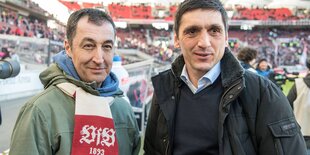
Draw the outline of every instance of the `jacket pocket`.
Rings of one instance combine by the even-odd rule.
[[[299,133],[300,129],[299,125],[297,123],[294,118],[288,118],[290,119],[286,119],[272,123],[271,122],[268,126],[270,130],[274,140],[274,146],[278,155],[284,155],[285,149],[287,149],[286,147],[289,146],[289,142],[292,137]],[[283,147],[284,145],[285,147]]]

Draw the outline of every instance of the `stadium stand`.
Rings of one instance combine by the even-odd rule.
[[[64,33],[63,32],[56,29],[52,29],[47,26],[46,21],[46,20],[38,18],[34,16],[28,16],[28,17],[18,13],[18,12],[13,10],[9,8],[6,8],[0,5],[1,16],[0,17],[0,34],[4,34],[22,36],[27,37],[48,38],[52,40],[61,41],[63,41],[64,37]]]
[[[257,8],[237,7],[232,10],[234,14],[230,17],[232,22],[229,33],[229,45],[233,52],[237,52],[240,47],[250,45],[259,50],[259,58],[266,57],[274,66],[283,65],[291,65],[295,63],[299,63],[298,61],[303,52],[309,45],[309,34],[307,26],[309,26],[309,13],[302,8],[293,10],[286,8]],[[139,19],[156,21],[162,19],[168,22],[170,26],[168,30],[158,30],[149,25],[130,24],[124,29],[118,28],[117,33],[117,47],[122,49],[138,49],[161,60],[167,59],[163,57],[164,53],[173,49],[172,42],[173,38],[172,23],[173,17],[178,5],[172,4],[168,6],[158,5],[153,7],[149,4],[135,4],[131,5],[120,3],[105,4],[104,2],[100,3],[82,2],[58,0],[71,11],[77,10],[81,8],[100,8],[108,10],[115,20],[122,19]],[[0,20],[0,33],[5,34],[29,37],[46,38],[53,40],[63,41],[65,33],[48,27],[45,20],[31,16],[24,16],[8,8],[4,8],[0,6],[1,13]],[[251,24],[252,20],[257,21],[268,21],[271,25],[263,23],[255,25],[253,30],[241,30],[242,22],[247,21]],[[282,26],[274,26],[270,21],[280,22],[281,21],[289,21],[287,30]],[[306,21],[305,26],[294,27],[294,21]],[[25,1],[25,6],[37,6],[32,1]],[[292,41],[280,42],[281,38]],[[291,28],[295,28],[293,32],[290,31]],[[233,21],[239,23],[234,25]]]
[[[249,7],[235,7],[227,8],[231,12],[230,17],[229,39],[228,43],[234,54],[242,47],[247,46],[251,46],[259,51],[257,59],[266,58],[271,66],[275,68],[275,72],[281,75],[286,74],[285,69],[276,67],[302,65],[305,55],[310,54],[310,10],[306,8],[297,8],[293,9],[284,7],[272,8],[251,6]],[[57,0],[67,7],[69,12],[84,8],[99,8],[109,12],[116,22],[126,22],[127,28],[117,28],[117,50],[126,50],[139,51],[143,54],[153,58],[157,64],[153,66],[166,68],[181,51],[173,48],[173,20],[177,7],[176,3],[171,3],[168,5],[142,3],[127,4],[129,3],[111,3],[109,4],[104,1],[100,3],[82,2],[78,2],[75,0]],[[53,28],[48,26],[47,21],[56,19],[35,3],[30,0],[0,0],[0,48],[4,46],[16,50],[20,57],[22,62],[30,64],[35,61],[35,65],[46,65],[52,62],[52,56],[63,49],[62,42],[65,38],[64,23],[57,23],[62,28]],[[123,65],[132,64],[138,61],[135,55],[130,57],[123,57]],[[154,23],[164,23],[168,25],[168,29],[158,29],[151,25]],[[139,77],[141,76],[135,73],[146,72],[145,75],[150,75],[145,68],[140,68],[139,72],[135,71],[133,67],[132,73]],[[161,71],[156,68],[150,73],[153,75]],[[151,96],[152,91],[150,86],[146,96]],[[284,79],[281,84],[285,83],[285,78],[279,77],[280,80]]]

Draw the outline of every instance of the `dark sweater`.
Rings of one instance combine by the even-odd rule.
[[[203,90],[197,94],[193,94],[187,85],[183,85],[181,89],[180,102],[178,103],[176,116],[175,129],[175,133],[173,153],[175,155],[184,155],[219,154],[218,141],[218,118],[219,113],[218,109],[221,95],[222,95],[223,91],[220,78],[218,78],[214,83]]]

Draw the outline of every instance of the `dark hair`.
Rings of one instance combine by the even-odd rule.
[[[257,51],[254,49],[248,47],[244,47],[246,48],[242,48],[238,53],[237,56],[238,60],[242,61],[246,63],[248,63],[254,59],[255,59],[257,55]]]
[[[260,64],[264,61],[267,62],[268,66],[267,64],[268,67],[266,68],[270,69],[272,67],[268,64],[268,60],[265,58],[263,58],[259,60],[257,64],[256,69],[259,69],[260,71],[260,66],[259,68]]]
[[[111,17],[106,13],[98,9],[86,8],[87,9],[83,9],[73,12],[70,16],[67,22],[67,26],[66,30],[67,40],[68,40],[70,45],[72,45],[73,38],[75,37],[77,26],[78,21],[83,17],[86,16],[88,16],[88,22],[92,23],[96,25],[100,26],[105,22],[109,22],[113,27],[114,31],[116,31],[115,25]]]
[[[9,53],[8,48],[4,47],[3,48],[2,46],[1,51],[5,53]]]
[[[264,61],[268,62],[266,58],[263,58],[259,60],[257,65],[258,65],[262,62]]]
[[[6,47],[2,47],[1,50],[5,55],[0,59],[3,60],[7,58],[10,58],[10,54],[8,48]]]
[[[309,70],[310,68],[310,57],[307,57],[306,61],[306,65]]]
[[[222,16],[222,20],[224,24],[225,30],[225,32],[228,32],[228,18],[227,13],[222,4],[219,0],[186,0],[180,4],[177,9],[174,21],[174,30],[178,38],[178,33],[182,16],[187,12],[190,11],[198,9],[202,9],[218,11],[220,12]]]

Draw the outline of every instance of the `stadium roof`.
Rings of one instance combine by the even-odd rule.
[[[266,6],[269,8],[279,8],[283,7],[292,9],[297,7],[298,8],[306,8],[310,9],[310,0],[221,0],[225,6],[230,7],[235,5],[239,5],[247,7],[251,7],[255,6],[262,7]],[[66,22],[68,17],[69,17],[69,13],[65,6],[60,3],[59,0],[49,0],[49,3],[44,2],[46,1],[40,0],[31,0],[39,4],[42,8],[51,13],[58,19],[64,23]],[[113,2],[114,3],[136,4],[137,3],[148,3],[155,4],[168,5],[172,3],[179,3],[185,0],[64,0],[73,2],[72,1],[80,3],[84,2],[93,3],[100,3],[109,4]]]
[[[302,8],[310,8],[310,0],[221,0],[227,7],[237,5],[248,7],[256,6],[261,7],[267,6],[270,8],[279,8],[283,7],[290,8],[297,8],[295,7]],[[103,4],[118,3],[132,4],[139,3],[144,3],[157,4],[168,5],[172,3],[179,3],[185,0],[64,0],[67,1],[81,2],[98,3],[105,3]],[[32,0],[35,1],[39,1],[37,0]]]
[[[248,7],[256,6],[260,7],[264,7],[265,6],[269,8],[283,8],[281,7],[288,8],[292,8],[290,9],[297,8],[310,8],[310,0],[228,0],[225,2],[224,3],[226,7],[237,5]]]
[[[268,7],[271,8],[279,8],[281,7],[292,8],[290,9],[295,8],[306,8],[310,9],[310,0],[275,0],[269,4]]]
[[[84,2],[96,3],[100,3],[102,2],[107,4],[114,3],[147,3],[164,4],[175,3],[179,3],[185,0],[64,0],[67,1]]]
[[[237,5],[245,6],[246,7],[257,6],[262,7],[269,4],[269,2],[270,4],[272,0],[228,0],[225,2],[224,3],[226,7]]]

